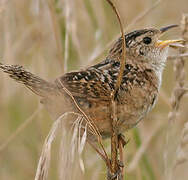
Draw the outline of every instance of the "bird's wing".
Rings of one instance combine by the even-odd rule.
[[[64,87],[68,89],[72,94],[72,95],[78,99],[84,99],[90,101],[108,101],[110,100],[111,88],[110,88],[108,83],[106,83],[107,81],[106,77],[104,76],[102,72],[94,70],[83,70],[85,71],[73,72],[67,73],[56,80],[56,82],[62,83]]]

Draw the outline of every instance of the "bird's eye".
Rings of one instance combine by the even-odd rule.
[[[144,37],[143,39],[143,43],[146,44],[150,44],[152,40],[150,37]]]

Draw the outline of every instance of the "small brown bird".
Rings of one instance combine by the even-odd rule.
[[[103,138],[110,136],[112,131],[110,106],[111,100],[111,94],[115,89],[116,81],[118,76],[122,54],[122,38],[119,38],[115,43],[104,60],[96,65],[89,67],[83,70],[67,73],[57,79],[53,82],[46,81],[23,69],[22,66],[14,65],[6,65],[0,64],[0,68],[12,78],[22,83],[36,94],[42,97],[42,102],[47,108],[50,113],[56,118],[68,111],[76,111],[75,106],[71,98],[63,89],[63,86],[70,91],[79,106],[94,123],[97,127]],[[161,82],[162,74],[168,54],[168,45],[176,42],[180,42],[180,40],[174,40],[158,41],[159,37],[166,31],[177,26],[178,25],[170,25],[159,30],[154,28],[138,30],[131,32],[125,35],[126,45],[126,63],[122,81],[119,89],[117,95],[115,102],[117,106],[118,131],[121,133],[135,126],[153,107],[157,99]],[[92,133],[88,132],[89,139],[93,139]]]

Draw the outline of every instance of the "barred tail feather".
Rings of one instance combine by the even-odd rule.
[[[22,83],[23,84],[32,91],[36,94],[43,97],[48,95],[50,93],[54,92],[54,91],[56,88],[54,84],[46,81],[35,75],[25,70],[22,66],[16,65],[5,65],[1,63],[0,64],[0,69],[2,69],[5,73],[9,74],[10,77],[18,82]]]

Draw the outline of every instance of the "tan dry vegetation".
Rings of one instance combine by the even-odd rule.
[[[119,33],[119,26],[115,16],[108,4],[104,1],[100,0],[91,1],[91,0],[82,1],[64,0],[33,0],[29,1],[23,0],[1,0],[0,5],[0,52],[1,62],[9,64],[18,64],[22,65],[34,73],[51,80],[58,76],[64,72],[83,67],[98,61],[103,58],[110,43]],[[124,150],[125,162],[126,179],[133,180],[148,179],[155,180],[167,179],[171,180],[178,179],[182,180],[187,179],[188,174],[187,169],[188,165],[187,158],[187,125],[188,117],[187,106],[188,108],[187,94],[180,101],[176,99],[177,96],[176,89],[182,86],[182,68],[185,68],[185,74],[183,78],[184,84],[188,89],[187,76],[188,67],[186,62],[188,58],[184,58],[185,66],[177,65],[183,61],[169,59],[167,63],[166,69],[163,76],[163,83],[159,100],[155,108],[144,121],[143,121],[135,128],[126,134],[126,138],[131,140]],[[0,179],[12,180],[13,179],[34,179],[39,159],[44,141],[53,123],[47,112],[39,106],[39,101],[37,97],[22,86],[10,80],[7,76],[0,72],[0,160]],[[170,24],[179,24],[182,18],[182,14],[188,12],[188,5],[187,0],[162,0],[156,1],[152,0],[138,0],[134,1],[128,0],[119,0],[115,2],[120,12],[123,22],[129,30],[151,26],[158,27]],[[85,173],[83,173],[77,165],[74,170],[64,163],[59,166],[62,171],[72,175],[72,179],[104,179],[106,171],[104,163],[88,145],[82,156],[84,161]],[[53,143],[52,146],[51,162],[49,170],[49,179],[58,179],[58,156],[59,148],[58,143]],[[163,37],[166,38],[174,38],[181,37],[182,33],[181,28],[170,32]],[[105,146],[109,153],[109,142],[106,141]],[[180,102],[178,108],[174,107],[175,102]],[[178,53],[178,50],[173,50],[173,54]],[[61,149],[66,151],[65,147]],[[177,67],[175,71],[173,67]]]

